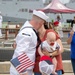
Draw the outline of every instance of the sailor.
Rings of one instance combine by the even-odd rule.
[[[48,18],[49,17],[45,15],[47,14],[43,13],[45,12],[39,11],[34,10],[33,13],[32,19],[30,21],[26,21],[25,23],[21,28],[16,38],[16,44],[17,44],[15,49],[14,52],[13,56],[11,60],[15,59],[15,57],[17,57],[23,53],[25,53],[29,59],[33,62],[35,61],[35,55],[37,43],[37,37],[36,33],[39,28],[43,25],[44,25],[45,22]],[[11,65],[10,70],[10,75],[32,75],[33,71],[34,64],[33,66],[30,66],[23,71],[23,72],[20,73],[16,70],[17,69],[12,66],[14,65]]]
[[[2,24],[3,18],[1,12],[0,13],[0,28],[1,28],[2,28]],[[0,37],[2,37],[2,33],[1,29],[0,30]]]

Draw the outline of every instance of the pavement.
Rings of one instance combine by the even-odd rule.
[[[62,75],[75,75],[72,73],[65,73]],[[9,74],[0,74],[1,75],[11,75]]]
[[[72,73],[65,73],[62,75],[75,75]]]

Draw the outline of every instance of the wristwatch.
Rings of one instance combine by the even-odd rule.
[[[50,53],[50,57],[52,57],[52,53]]]

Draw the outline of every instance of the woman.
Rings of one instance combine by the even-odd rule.
[[[46,38],[46,36],[48,32],[52,32],[56,33],[56,38],[58,43],[60,44],[61,48],[61,53],[56,52],[58,51],[56,51],[52,53],[44,52],[45,55],[51,56],[55,56],[57,60],[57,64],[56,73],[57,71],[58,75],[62,75],[64,73],[63,69],[62,60],[61,54],[63,52],[63,48],[62,43],[59,36],[58,35],[54,30],[50,29],[45,29],[43,25],[39,30],[39,36],[41,40],[41,42],[45,40]],[[38,53],[38,49],[37,47],[36,53],[36,57],[34,69],[33,72],[34,70],[34,75],[41,75],[40,70],[39,72],[39,67],[40,55]],[[60,63],[60,64],[59,65],[59,63]]]

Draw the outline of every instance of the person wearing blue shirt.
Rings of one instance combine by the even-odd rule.
[[[71,61],[74,74],[75,75],[75,31],[72,29],[68,35],[67,44],[71,44]]]

